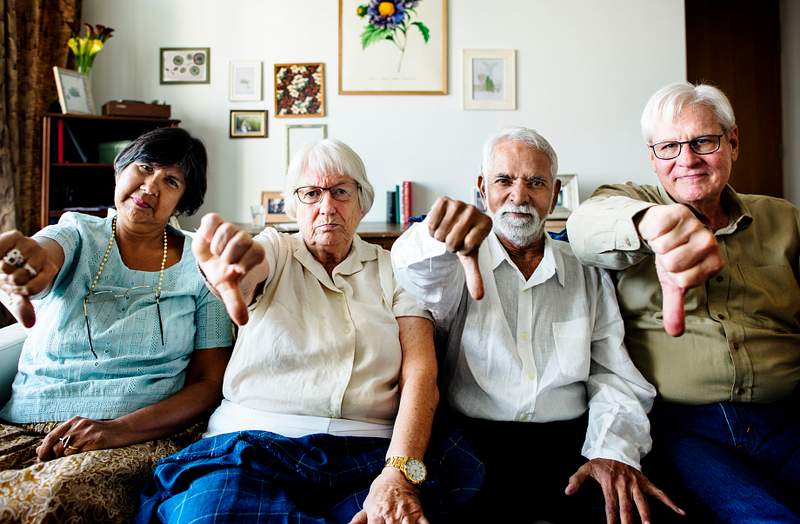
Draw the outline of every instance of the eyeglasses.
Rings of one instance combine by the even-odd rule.
[[[703,135],[687,141],[663,141],[649,146],[657,158],[664,160],[669,160],[678,157],[681,153],[682,145],[687,144],[693,152],[699,155],[705,155],[713,153],[719,150],[723,134],[718,134],[714,135]]]
[[[119,310],[124,311],[135,301],[148,295],[156,292],[152,286],[136,286],[122,291],[103,290],[101,291],[89,291],[85,296],[83,300],[83,311],[90,349],[96,360],[98,356],[94,348],[90,326],[89,314],[90,310],[102,307],[104,311],[109,309],[114,301],[123,299],[117,306]],[[164,337],[163,324],[160,309],[160,294],[155,294],[155,301],[158,319],[158,323],[162,346],[164,346]],[[89,306],[93,304],[97,305],[94,308]]]
[[[355,196],[357,191],[361,186],[356,183],[345,183],[329,187],[307,186],[299,187],[294,192],[300,202],[307,204],[315,204],[321,200],[325,191],[329,191],[334,200],[341,202],[346,202],[351,200]]]

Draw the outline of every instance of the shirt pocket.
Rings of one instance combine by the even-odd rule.
[[[790,265],[780,265],[754,266],[739,265],[744,285],[741,292],[743,309],[749,320],[757,325],[775,328],[776,324],[789,331],[796,329],[800,319],[800,290],[794,273]]]
[[[560,371],[564,375],[576,379],[584,380],[588,378],[590,363],[590,347],[589,324],[588,318],[584,317],[562,322],[553,322],[552,326],[555,345],[555,351]]]

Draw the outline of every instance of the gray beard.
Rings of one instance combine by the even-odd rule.
[[[502,237],[516,246],[521,247],[525,247],[529,246],[539,239],[544,233],[544,220],[542,220],[535,208],[529,205],[516,206],[512,204],[506,203],[494,212],[487,210],[487,212],[493,221],[493,230],[498,236]],[[509,212],[525,213],[531,216],[524,218],[513,218],[505,214]]]

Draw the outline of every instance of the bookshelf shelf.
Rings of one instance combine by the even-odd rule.
[[[43,118],[42,190],[40,220],[41,227],[56,222],[66,209],[73,208],[81,212],[104,216],[107,208],[113,205],[114,181],[113,163],[100,162],[99,143],[132,140],[145,132],[156,128],[179,126],[180,120],[134,117],[118,117],[48,113]],[[91,183],[87,184],[86,177],[91,177]]]

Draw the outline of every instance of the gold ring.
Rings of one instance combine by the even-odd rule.
[[[79,451],[80,448],[70,445],[64,445],[65,451]]]

